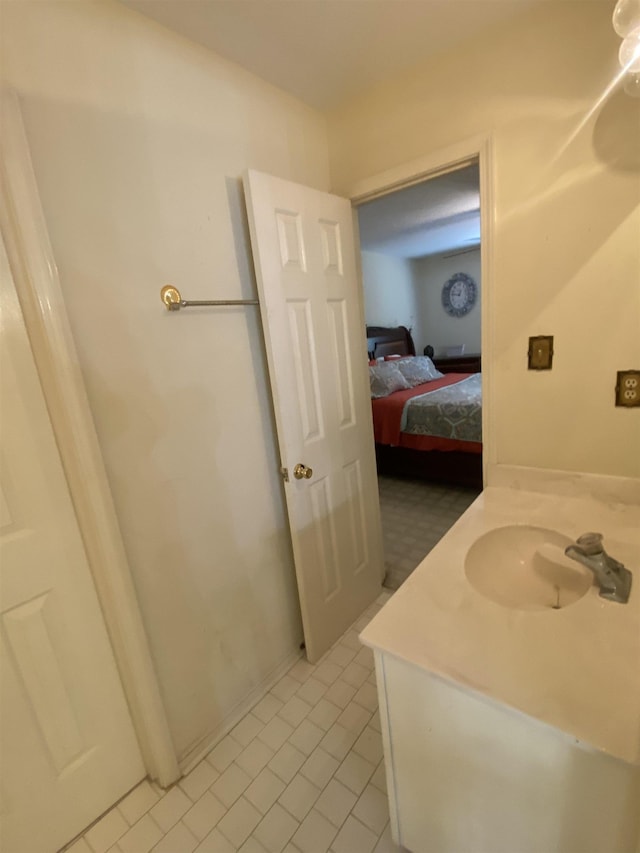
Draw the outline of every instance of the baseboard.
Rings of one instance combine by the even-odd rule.
[[[293,665],[304,653],[297,650],[290,654],[256,687],[240,702],[233,709],[225,718],[221,724],[198,740],[196,744],[190,747],[178,760],[179,766],[183,776],[191,770],[208,754],[218,742],[230,732],[245,715],[274,685]]]

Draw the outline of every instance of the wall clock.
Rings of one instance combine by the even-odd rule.
[[[477,285],[472,277],[464,273],[455,273],[444,285],[442,291],[442,302],[444,309],[450,316],[461,317],[467,314],[473,307],[477,300]]]

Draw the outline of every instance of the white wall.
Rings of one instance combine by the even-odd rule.
[[[428,343],[434,347],[436,354],[441,353],[449,345],[465,344],[465,353],[481,353],[481,276],[480,249],[451,257],[449,253],[416,259],[411,262],[411,267],[421,320],[421,339],[415,339],[417,353],[422,351]],[[462,317],[453,317],[447,314],[442,305],[442,287],[454,273],[464,273],[472,277],[478,287],[478,298],[475,305],[468,314]]]
[[[367,325],[392,326],[402,325],[410,329],[415,340],[420,331],[421,318],[417,295],[414,285],[411,263],[407,260],[375,252],[361,251],[365,317]]]
[[[273,669],[298,649],[302,631],[286,524],[259,319],[255,308],[203,309],[168,314],[158,298],[161,285],[174,283],[188,299],[252,297],[254,285],[239,176],[249,166],[326,190],[328,171],[325,125],[322,116],[239,69],[110,0],[98,3],[50,1],[3,3],[3,80],[19,91],[37,177],[84,376],[176,746],[181,755],[219,724]]]
[[[492,133],[495,164],[495,233],[493,281],[483,281],[484,301],[490,293],[491,335],[488,351],[483,351],[483,372],[490,371],[494,390],[493,431],[499,463],[640,477],[640,410],[613,407],[616,371],[640,365],[640,101],[618,92],[598,103],[618,69],[617,54],[620,42],[611,25],[611,3],[575,2],[545,3],[491,35],[435,59],[345,105],[330,116],[329,127],[333,191],[347,195],[356,182],[479,134]],[[536,373],[525,368],[529,335],[555,335],[554,370]]]

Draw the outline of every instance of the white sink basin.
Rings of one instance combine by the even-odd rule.
[[[565,556],[564,550],[573,541],[554,530],[526,525],[511,525],[491,530],[477,539],[468,550],[465,562],[466,577],[473,587],[485,597],[505,607],[524,610],[558,609],[568,606],[584,596],[592,584],[594,576],[587,568]]]

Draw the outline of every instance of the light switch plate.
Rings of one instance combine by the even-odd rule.
[[[539,336],[529,337],[528,360],[528,370],[551,370],[552,368],[554,351],[553,336],[541,335]]]
[[[615,406],[631,407],[640,406],[640,370],[626,370],[617,372],[617,381],[615,391]]]

